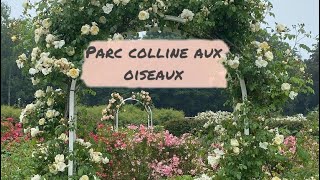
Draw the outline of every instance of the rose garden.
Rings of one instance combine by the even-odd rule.
[[[268,180],[319,179],[318,157],[319,149],[318,135],[319,129],[318,121],[319,117],[318,110],[310,111],[307,115],[277,116],[285,104],[293,100],[300,94],[313,92],[311,75],[305,72],[306,64],[298,56],[297,47],[309,48],[297,41],[302,37],[310,37],[301,24],[290,28],[280,23],[266,26],[265,17],[272,14],[272,5],[269,1],[253,0],[178,0],[44,0],[33,4],[29,2],[23,4],[33,34],[20,34],[19,38],[26,42],[32,41],[35,46],[28,49],[16,58],[16,64],[32,81],[33,85],[39,89],[34,92],[34,101],[24,107],[17,117],[1,114],[1,136],[2,154],[1,177],[5,179],[74,179],[79,180],[98,179],[141,180],[154,179],[185,180],[264,179]],[[194,118],[173,123],[160,122],[168,113],[157,108],[153,103],[153,94],[145,90],[135,90],[129,95],[116,92],[102,96],[107,103],[95,114],[91,111],[86,112],[78,103],[86,87],[80,79],[84,53],[90,42],[97,40],[119,41],[137,39],[141,31],[152,32],[169,32],[177,35],[183,39],[222,39],[230,48],[230,52],[220,60],[227,70],[227,91],[230,97],[226,103],[233,108],[233,112],[221,111],[212,111],[200,112]],[[35,8],[36,14],[33,18],[28,12]],[[287,41],[295,41],[296,46],[290,46]],[[131,118],[137,121],[127,120],[126,116]],[[138,103],[132,105],[128,100]],[[12,30],[13,35],[19,31]]]

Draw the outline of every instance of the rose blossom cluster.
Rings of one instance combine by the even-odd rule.
[[[111,99],[110,99],[108,104],[106,108],[102,110],[102,112],[103,118],[102,116],[101,121],[108,120],[113,120],[115,115],[117,109],[118,110],[121,106],[121,105],[123,102],[123,97],[118,93],[112,93],[111,95]]]
[[[159,162],[157,160],[149,165],[152,170],[152,176],[155,177],[171,177],[175,175],[182,175],[183,173],[181,169],[179,168],[180,160],[176,155],[172,155],[174,156],[172,158],[167,160],[163,160]]]

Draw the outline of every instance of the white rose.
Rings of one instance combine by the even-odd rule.
[[[273,141],[275,144],[280,145],[282,142],[283,144],[284,138],[284,136],[283,135],[279,135],[277,134]]]
[[[68,136],[64,133],[63,133],[57,138],[63,141],[67,141],[68,140]]]
[[[117,40],[115,41],[120,40],[124,40],[124,37],[119,33],[115,33],[113,37],[113,40]]]
[[[113,3],[117,5],[121,4],[120,3],[120,0],[113,0]]]
[[[233,147],[239,146],[239,143],[237,139],[231,139],[230,142],[231,146],[235,146]]]
[[[99,32],[99,28],[95,22],[91,23],[94,25],[90,28],[90,31],[91,35],[97,35]]]
[[[52,24],[52,23],[48,17],[46,20],[45,18],[42,22],[42,25],[43,27],[48,29]]]
[[[57,174],[58,172],[58,170],[56,164],[55,163],[51,165],[49,165],[49,172],[53,174]]]
[[[32,75],[33,75],[39,72],[38,70],[34,68],[30,68],[29,70],[29,74]]]
[[[38,175],[34,175],[31,179],[32,180],[41,180],[41,176],[37,174]]]
[[[53,44],[55,49],[60,49],[65,45],[65,41],[63,40],[59,40],[61,41],[54,41]]]
[[[61,172],[65,172],[64,171],[67,166],[64,162],[60,162],[56,163],[57,170]]]
[[[255,61],[255,65],[259,68],[266,67],[268,64],[269,63],[261,58],[263,57],[258,57],[258,60]]]
[[[113,8],[113,4],[109,4],[107,3],[106,5],[102,7],[102,10],[105,12],[103,13],[110,14],[111,13]]]
[[[146,11],[140,11],[138,16],[139,20],[145,20],[149,19],[149,13]]]
[[[37,85],[40,81],[40,79],[35,79],[33,76],[31,79],[33,85]]]
[[[80,70],[75,68],[72,68],[72,70],[71,68],[67,74],[68,76],[75,79],[76,78],[79,76]]]
[[[299,93],[293,92],[295,91],[290,91],[289,95],[290,99],[294,100],[298,94]]]
[[[48,44],[49,42],[49,44],[54,42],[55,38],[55,36],[51,34],[49,34],[45,37],[47,38],[45,39]]]
[[[283,83],[281,86],[281,90],[286,91],[290,90],[291,89],[291,85],[288,83]]]
[[[47,103],[48,106],[52,106],[54,103],[54,99],[50,98],[48,98]]]
[[[131,0],[121,0],[121,1],[123,5],[127,5],[130,1]]]
[[[64,159],[64,155],[62,154],[57,154],[55,157],[55,162],[57,163],[66,161]]]
[[[193,21],[192,20],[194,16],[194,13],[191,11],[187,9],[184,9],[180,15],[180,17],[189,21]]]
[[[277,24],[276,27],[276,31],[279,33],[287,31],[286,30],[286,26],[282,24]]]
[[[102,159],[102,163],[105,164],[109,163],[109,159],[106,157]]]
[[[38,126],[36,128],[32,128],[30,129],[31,137],[34,137],[40,132]]]
[[[214,148],[214,153],[218,156],[223,156],[224,154],[225,153],[221,150],[217,148],[215,150]]]
[[[272,61],[274,57],[272,52],[271,51],[267,51],[265,54],[265,57],[268,59],[266,60]]]
[[[40,98],[45,96],[45,92],[42,90],[37,90],[34,95],[35,95],[36,98]]]
[[[230,67],[234,69],[237,69],[238,68],[240,63],[239,60],[235,60],[237,59],[233,60],[228,60],[227,62]]]
[[[40,125],[44,125],[45,123],[45,119],[43,118],[41,118],[38,123]]]
[[[259,145],[260,148],[267,150],[268,148],[268,142],[260,142]]]
[[[46,113],[46,117],[49,118],[53,118],[54,116],[58,116],[59,114],[60,113],[55,110],[48,110]]]
[[[82,175],[84,176],[81,176],[79,180],[89,180],[89,177],[86,175]]]
[[[220,160],[220,156],[213,156],[209,155],[207,159],[208,160],[208,164],[212,166],[214,166],[218,165]]]
[[[81,30],[81,34],[84,35],[88,35],[90,32],[90,25],[86,24],[87,25],[82,26]]]
[[[233,147],[233,151],[235,154],[239,154],[240,153],[240,149],[237,147]]]

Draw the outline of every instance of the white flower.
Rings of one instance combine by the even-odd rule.
[[[235,147],[239,146],[239,143],[237,139],[231,139],[230,142],[231,146]]]
[[[62,154],[57,154],[55,157],[55,162],[57,163],[66,161],[64,159],[64,155]]]
[[[48,106],[52,106],[54,103],[54,99],[50,98],[48,98],[47,102],[46,102]]]
[[[233,60],[228,60],[227,62],[230,67],[234,69],[237,69],[238,68],[240,63],[239,61],[240,60],[236,58]]]
[[[268,64],[269,63],[261,58],[263,57],[258,57],[258,60],[255,61],[255,65],[259,68],[266,67]]]
[[[84,35],[88,35],[90,32],[90,25],[86,24],[87,25],[82,26],[81,30],[81,34]]]
[[[213,156],[209,155],[207,159],[208,160],[208,164],[212,166],[214,166],[218,165],[220,160],[220,156]]]
[[[100,152],[94,152],[93,149],[91,149],[89,150],[91,161],[92,161],[96,163],[98,163],[102,161],[103,160],[102,153]]]
[[[55,49],[60,49],[65,45],[65,41],[63,40],[59,40],[61,41],[54,41],[53,44]]]
[[[35,79],[33,76],[31,79],[33,85],[37,85],[40,81],[40,79]]]
[[[109,159],[106,157],[102,159],[102,163],[105,164],[109,163]]]
[[[272,61],[274,57],[272,52],[271,51],[267,51],[265,54],[265,57],[268,59],[266,60]]]
[[[34,95],[35,95],[36,98],[40,98],[45,96],[45,92],[42,90],[37,90]]]
[[[55,110],[48,110],[46,113],[46,117],[48,118],[52,118],[59,115],[59,112]]]
[[[35,175],[30,179],[33,180],[41,180],[41,176],[38,174],[36,175]]]
[[[43,118],[41,118],[38,123],[40,125],[44,125],[45,123],[45,119]]]
[[[291,84],[287,83],[283,83],[281,86],[281,90],[286,91],[290,90],[291,88]]]
[[[286,30],[286,26],[282,24],[277,24],[276,27],[276,31],[279,33],[287,31]]]
[[[55,164],[56,167],[58,171],[63,172],[64,172],[64,171],[67,166],[64,162],[59,162]]]
[[[93,22],[92,23],[92,28],[91,26],[90,31],[91,35],[97,35],[99,32],[99,26],[98,28],[97,23]]]
[[[123,5],[127,5],[130,1],[131,0],[121,0],[121,1]]]
[[[19,69],[23,68],[24,67],[24,63],[22,61],[18,60],[16,60],[16,63]]]
[[[52,23],[48,17],[46,20],[45,18],[42,22],[42,26],[45,28],[49,28],[52,24]]]
[[[298,70],[300,70],[300,72],[304,73],[305,72],[305,68],[303,67],[302,67]]]
[[[225,153],[221,150],[217,148],[213,150],[215,151],[213,152],[217,155],[215,156],[223,156],[224,154]]]
[[[45,37],[47,38],[45,39],[48,44],[49,42],[49,44],[54,42],[55,38],[55,36],[51,34],[49,34]]]
[[[191,11],[187,9],[184,9],[180,15],[180,17],[187,20],[188,21],[192,21],[193,17],[194,17],[194,13]]]
[[[32,75],[33,75],[39,72],[38,70],[34,68],[30,68],[29,70],[29,74]]]
[[[239,154],[240,153],[240,149],[237,147],[233,147],[233,151],[235,154]]]
[[[268,148],[268,142],[260,142],[259,145],[260,148],[267,150]]]
[[[57,138],[63,141],[67,141],[68,140],[68,136],[64,133],[63,133]]]
[[[28,7],[29,1],[30,0],[25,0],[22,4],[23,8],[26,9]]]
[[[271,179],[272,180],[282,180],[278,177],[276,176]]]
[[[258,23],[252,24],[250,24],[250,27],[252,32],[256,32],[260,30],[260,23],[256,22]]]
[[[78,69],[72,68],[72,70],[71,68],[67,74],[68,76],[75,79],[76,78],[79,76],[80,70]]]
[[[36,128],[32,128],[30,129],[31,137],[34,137],[40,132],[38,126]]]
[[[89,177],[86,175],[82,175],[84,176],[81,176],[79,180],[89,180]]]
[[[120,3],[120,0],[113,0],[113,3],[117,5],[121,4]]]
[[[289,95],[290,99],[294,100],[298,94],[299,93],[293,92],[295,91],[290,91]]]
[[[119,33],[115,33],[113,37],[113,40],[117,40],[115,41],[120,40],[124,40],[124,37]]]
[[[284,139],[284,136],[282,135],[277,134],[274,139],[273,142],[278,145],[281,145],[279,144],[283,143]]]
[[[111,4],[107,3],[106,5],[102,7],[102,9],[104,12],[104,13],[108,14],[112,12],[113,6],[113,4]]]
[[[146,11],[140,11],[138,16],[139,20],[145,20],[149,19],[149,13]]]
[[[212,178],[205,174],[202,174],[201,177],[196,178],[193,180],[212,180]]]

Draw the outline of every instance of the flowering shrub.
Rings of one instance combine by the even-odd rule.
[[[1,145],[4,145],[5,143],[9,143],[13,141],[19,142],[19,138],[23,136],[22,125],[21,123],[14,123],[14,119],[9,117],[10,118],[1,118]]]
[[[91,135],[99,145],[99,147],[107,152],[110,156],[110,163],[97,173],[101,178],[112,179],[156,179],[167,178],[179,175],[194,175],[203,171],[204,171],[205,165],[203,161],[202,151],[204,151],[199,142],[195,137],[185,134],[180,138],[174,136],[167,131],[157,131],[153,129],[148,129],[142,125],[138,126],[132,125],[128,126],[128,129],[123,129],[118,132],[113,132],[111,126],[100,125],[98,133]]]

